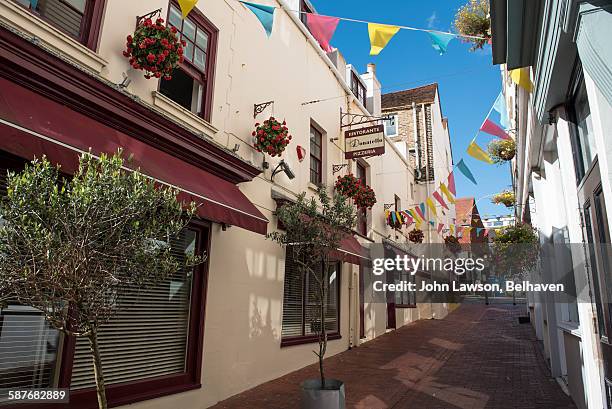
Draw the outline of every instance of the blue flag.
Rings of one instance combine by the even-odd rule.
[[[501,91],[492,107],[500,114],[500,123],[504,129],[509,129],[509,122],[508,113],[504,96]]]
[[[266,32],[268,37],[270,36],[273,28],[274,14],[275,9],[274,7],[243,1],[239,1],[243,4],[253,12],[260,22],[264,28]]]
[[[476,228],[476,236],[479,236],[481,231],[485,229],[481,228]]]
[[[472,173],[463,160],[462,158],[457,164],[456,166],[461,173],[473,183],[477,185],[476,179],[474,177]]]
[[[455,35],[451,34],[432,32],[428,32],[432,43],[432,47],[439,52],[440,55],[443,55],[447,50],[448,45],[451,40],[455,38]]]
[[[425,214],[425,205],[424,203],[420,203],[419,206],[422,213]]]

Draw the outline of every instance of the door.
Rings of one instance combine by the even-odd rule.
[[[609,407],[612,407],[612,309],[612,277],[610,253],[610,235],[604,197],[601,185],[600,173],[597,158],[579,188],[579,198],[581,202],[584,237],[587,244],[587,252],[589,261],[591,290],[596,306],[597,330],[601,346],[602,355],[604,362],[604,370],[606,385],[606,393]]]

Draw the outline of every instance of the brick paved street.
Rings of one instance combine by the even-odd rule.
[[[525,306],[464,304],[444,320],[422,320],[376,339],[362,346],[327,359],[327,373],[329,377],[340,379],[346,382],[347,408],[372,409],[384,408],[407,409],[481,409],[486,408],[507,409],[549,409],[576,408],[550,375],[530,324],[518,324],[517,317]],[[316,367],[312,365],[233,397],[216,405],[214,409],[282,409],[299,408],[299,384],[303,379],[316,377]]]

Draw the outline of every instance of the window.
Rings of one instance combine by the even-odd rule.
[[[387,116],[391,117],[391,119],[387,120],[384,121],[385,131],[385,135],[390,137],[398,135],[398,126],[397,121],[398,117],[397,114],[388,114]]]
[[[395,291],[395,306],[398,308],[412,308],[416,307],[416,291]],[[395,284],[402,282],[411,283],[415,283],[415,276],[406,271],[396,271],[396,275]]]
[[[590,109],[585,86],[584,79],[579,79],[574,94],[572,103],[570,109],[570,117],[574,125],[572,137],[574,158],[576,175],[578,183],[581,181],[590,167],[596,155],[595,148],[595,144]]]
[[[77,40],[92,50],[96,50],[104,4],[104,0],[13,0],[27,8],[33,13],[54,26]]]
[[[308,27],[307,20],[307,14],[305,13],[313,13],[313,10],[305,0],[300,0],[300,19],[306,28],[310,31],[310,28]]]
[[[317,280],[308,274],[302,274],[294,258],[294,254],[291,248],[287,248],[285,268],[281,346],[288,346],[316,341],[320,323],[317,297],[318,293]],[[340,284],[341,262],[334,262],[329,264],[326,280],[330,283],[328,291],[325,324],[329,339],[340,339]],[[324,269],[320,268],[317,273],[320,277]]]
[[[367,209],[357,209],[357,231],[364,236],[367,235]],[[367,184],[366,169],[361,163],[357,162],[356,171],[356,177],[360,180],[362,184]]]
[[[311,124],[310,129],[310,182],[314,184],[319,185],[323,182],[322,171],[322,152],[323,134]]]
[[[355,73],[356,72],[351,71],[351,89],[353,93],[362,104],[366,108],[366,91],[365,87],[359,78]]]
[[[177,5],[173,2],[169,6],[168,23],[177,29],[181,40],[186,42],[184,49],[184,62],[173,71],[171,80],[160,80],[159,92],[171,99],[186,109],[210,121],[211,110],[213,81],[217,35],[218,31],[197,9],[193,10],[186,19],[182,19],[182,15]]]

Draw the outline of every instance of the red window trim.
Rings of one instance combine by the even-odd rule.
[[[341,339],[341,307],[342,303],[341,294],[342,279],[341,281],[342,272],[341,274],[343,263],[340,261],[331,260],[330,263],[338,263],[339,273],[337,276],[338,281],[337,290],[337,298],[338,302],[337,313],[338,317],[337,319],[338,327],[337,325],[338,330],[333,332],[328,332],[327,335],[328,340],[334,340]],[[306,335],[286,337],[281,337],[281,342],[280,346],[281,348],[312,343],[318,342],[318,337],[315,333],[314,334]],[[304,304],[303,300],[302,304]]]
[[[205,263],[197,267],[192,286],[190,318],[186,363],[187,371],[182,374],[176,374],[148,379],[106,386],[106,392],[109,407],[125,405],[191,390],[201,388],[201,376],[206,297],[209,264],[210,260],[211,226],[209,222],[198,220],[193,220],[188,227],[198,231],[198,239],[196,245],[199,251],[210,255]],[[70,404],[47,404],[46,409],[98,409],[95,388],[75,391],[70,391]],[[74,337],[64,337],[59,367],[60,372],[58,388],[69,388],[74,356],[74,348],[76,340]],[[36,409],[38,405],[9,405],[8,409]]]
[[[204,87],[203,100],[202,102],[203,106],[201,117],[207,121],[211,122],[216,60],[218,36],[219,29],[197,8],[193,8],[188,17],[195,24],[206,32],[208,36],[208,40],[206,56],[206,70],[202,71],[190,63],[186,60],[179,66],[183,71]],[[180,7],[177,0],[170,0],[170,4],[180,9]],[[167,12],[166,21],[168,21],[170,10],[170,5]],[[161,85],[162,78],[160,79],[158,89]]]
[[[85,9],[83,13],[83,18],[81,22],[80,35],[77,37],[67,32],[57,25],[51,20],[28,7],[26,7],[15,1],[17,5],[27,10],[32,14],[56,28],[68,36],[76,40],[88,48],[95,52],[97,51],[102,23],[102,19],[106,3],[106,0],[87,0]],[[68,4],[67,5],[72,8],[72,6]]]

